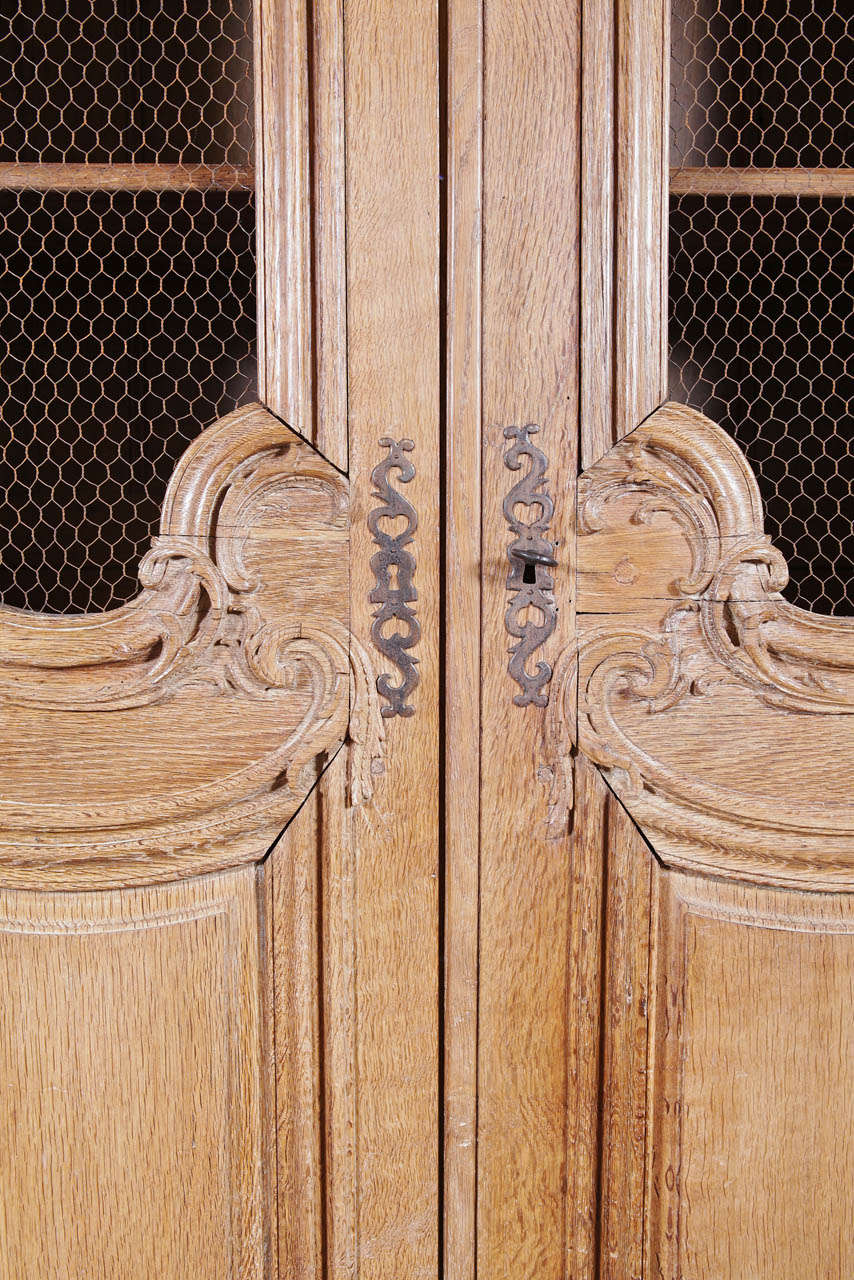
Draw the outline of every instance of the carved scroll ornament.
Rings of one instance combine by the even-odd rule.
[[[605,770],[610,782],[666,862],[784,884],[807,880],[811,886],[854,886],[854,813],[850,782],[854,768],[854,620],[816,616],[786,603],[780,593],[788,578],[785,561],[763,532],[761,503],[755,479],[734,441],[705,417],[680,405],[666,405],[616,446],[580,479],[578,514],[579,542],[578,746]],[[569,711],[556,707],[553,715],[565,721]]]
[[[347,734],[351,700],[363,696],[364,672],[349,643],[347,591],[348,497],[346,480],[314,450],[264,409],[256,405],[237,410],[197,437],[172,476],[162,512],[160,533],[140,565],[140,594],[128,606],[105,613],[56,618],[0,608],[0,713],[10,746],[0,764],[0,876],[5,883],[56,885],[111,883],[112,867],[121,883],[169,878],[259,857],[301,802],[317,775],[317,761],[337,750]],[[365,799],[383,745],[370,707],[355,709],[354,795]]]
[[[415,466],[405,455],[414,449],[414,441],[407,439],[397,441],[384,436],[379,443],[389,454],[372,470],[373,496],[381,504],[373,508],[368,516],[368,525],[378,549],[371,559],[371,568],[377,581],[368,598],[377,607],[371,629],[371,637],[378,651],[398,668],[401,678],[396,685],[389,673],[383,672],[377,679],[377,690],[384,702],[381,711],[383,717],[411,716],[416,708],[407,699],[419,683],[416,658],[409,652],[420,640],[420,625],[411,606],[418,598],[413,581],[416,565],[414,557],[408,549],[417,528],[417,515],[412,505],[391,483],[390,473],[397,470],[399,483],[408,483],[415,477]],[[392,533],[382,522],[393,522],[399,518],[405,520],[404,528]]]
[[[520,427],[510,426],[504,430],[505,438],[512,442],[504,454],[505,467],[517,472],[527,458],[528,471],[510,490],[503,503],[503,513],[513,537],[507,552],[510,567],[506,588],[512,593],[505,615],[506,629],[518,642],[511,647],[508,673],[523,691],[512,699],[516,705],[545,707],[548,702],[547,686],[552,676],[552,667],[540,658],[532,672],[529,662],[555,630],[557,615],[550,567],[555,564],[555,544],[545,536],[554,513],[554,503],[546,487],[547,456],[529,438],[540,429],[535,424]],[[519,507],[525,508],[528,518],[518,511]]]

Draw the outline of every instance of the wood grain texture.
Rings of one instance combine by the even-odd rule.
[[[599,1276],[604,1280],[621,1280],[642,1275],[645,1173],[648,1011],[649,995],[648,984],[651,877],[654,860],[628,814],[612,795],[607,802],[607,823],[604,830],[605,864],[604,954],[602,988],[602,1028]]]
[[[341,0],[313,0],[308,6],[293,0],[258,0],[255,10],[256,44],[257,259],[259,266],[259,396],[270,409],[323,452],[339,469],[348,466],[346,399],[346,280],[345,239],[343,8]]]
[[[578,135],[580,44],[579,15],[562,4],[489,0],[484,9],[483,259],[482,334],[483,497],[480,956],[477,1275],[535,1275],[545,1280],[565,1274],[567,1010],[566,1003],[569,897],[565,839],[552,839],[547,824],[551,777],[543,754],[544,710],[513,705],[516,687],[507,672],[509,637],[505,628],[508,532],[501,505],[517,477],[504,466],[504,427],[538,423],[537,445],[548,455],[548,490],[561,496],[549,534],[557,540],[557,629],[540,656],[551,663],[573,634],[573,510],[578,402]]]
[[[337,469],[347,462],[343,141],[342,5],[261,0],[255,8],[260,386],[265,405],[246,406],[200,435],[177,465],[164,505],[160,536],[140,567],[141,593],[125,610],[57,620],[0,610],[0,718],[15,744],[2,763],[0,882],[38,888],[0,893],[0,985],[8,1008],[0,1047],[5,1127],[0,1165],[0,1276],[300,1277],[356,1274],[356,1240],[355,1077],[354,886],[345,806],[368,797],[378,735],[361,703],[369,682],[357,645],[350,654],[347,481]],[[253,185],[252,167],[3,166],[0,182],[13,187],[180,189]],[[261,859],[345,737],[349,712],[352,749],[336,770],[323,813],[319,788],[262,869],[203,876],[210,869]],[[327,449],[335,466],[317,454],[297,432]],[[436,921],[427,934],[435,970]],[[87,886],[102,892],[45,893]]]
[[[132,190],[228,190],[241,189],[253,191],[255,187],[255,174],[253,166],[158,164],[18,163],[0,163],[0,190]]]
[[[366,1280],[436,1276],[439,1264],[438,963],[439,782],[438,747],[439,240],[438,127],[438,18],[435,4],[390,6],[380,0],[349,0],[344,15],[346,146],[348,393],[352,488],[351,630],[370,653],[374,546],[365,518],[373,505],[370,472],[388,452],[378,444],[381,437],[411,438],[415,476],[405,491],[420,520],[411,549],[421,638],[415,652],[421,681],[412,695],[413,716],[387,720],[386,770],[372,800],[352,813],[357,1004],[355,1027],[357,1071],[355,1161],[357,1183],[356,1274]]]
[[[155,888],[59,894],[3,890],[0,894],[0,983],[4,1005],[0,1050],[3,1104],[0,1110],[0,1275],[11,1280],[119,1275],[130,1277],[263,1277],[268,1274],[271,1234],[264,1175],[268,1082],[263,1064],[261,1016],[263,973],[256,870],[246,869]]]
[[[258,395],[264,404],[308,440],[312,437],[313,414],[312,353],[310,140],[309,125],[309,55],[308,6],[296,0],[257,0],[254,9],[255,35],[255,120],[257,188],[256,250],[259,267],[258,315],[259,337]]]
[[[343,749],[327,770],[306,806],[318,806],[314,826],[318,836],[317,848],[321,880],[321,956],[324,1103],[325,1243],[326,1280],[351,1280],[359,1275],[357,1048],[357,855],[360,849],[354,833],[352,811],[340,802],[347,789],[347,758]],[[396,929],[396,920],[389,918],[389,928]]]
[[[348,469],[347,408],[347,339],[345,225],[345,193],[343,0],[313,0],[310,6],[311,26],[311,137],[313,281],[313,421],[311,438],[318,449],[340,469]]]
[[[610,781],[666,862],[767,882],[829,888],[854,885],[854,811],[851,806],[849,763],[854,746],[854,623],[811,614],[787,604],[779,594],[788,577],[784,560],[763,533],[760,495],[748,464],[732,440],[705,417],[683,406],[666,405],[601,459],[579,482],[579,740],[583,750],[608,771]]]
[[[0,766],[0,876],[23,887],[106,886],[165,879],[261,858],[311,785],[304,768],[317,755],[341,742],[347,726],[350,678],[347,630],[347,485],[340,473],[266,410],[250,404],[225,417],[193,441],[173,473],[162,511],[161,532],[140,567],[141,593],[131,604],[108,613],[57,618],[0,608],[0,716],[13,743]]]
[[[646,1272],[651,1277],[691,1276],[701,1280],[740,1275],[755,1280],[814,1280],[849,1274],[854,1263],[854,1237],[848,1195],[854,1173],[854,904],[850,895],[825,895],[734,885],[661,870],[655,877],[658,918],[651,977],[657,989],[654,1052],[650,1067],[650,1202]]]
[[[668,41],[665,5],[644,0],[617,0],[617,56],[616,233],[615,266],[617,286],[615,297],[615,440],[632,430],[665,399],[667,383],[666,284],[667,260],[667,155],[669,86]]]
[[[566,1241],[567,1275],[582,1280],[598,1275],[599,1238],[600,1123],[602,984],[605,940],[604,920],[606,855],[608,846],[609,809],[615,801],[596,768],[583,755],[576,759],[576,789],[569,869],[571,885],[570,922],[567,981],[567,1158]]]
[[[670,168],[670,192],[674,195],[690,194],[701,195],[819,196],[846,198],[854,195],[854,169],[762,168],[708,167]]]
[[[582,7],[581,159],[580,328],[580,455],[583,468],[591,465],[608,450],[615,441],[614,396],[615,318],[616,118],[616,16],[614,0],[588,0]]]
[[[448,6],[447,167],[448,266],[447,277],[447,418],[445,452],[446,502],[445,622],[446,626],[444,728],[445,756],[445,857],[444,1264],[446,1280],[475,1280],[477,1145],[477,1063],[480,739],[481,487],[482,413],[480,367],[482,260],[483,5],[480,0],[455,0]]]
[[[323,1181],[321,1169],[321,979],[318,920],[320,891],[317,850],[317,806],[312,795],[282,836],[263,867],[271,934],[271,973],[275,1094],[276,1161],[274,1182],[278,1224],[277,1275],[294,1280],[319,1280],[323,1273]]]

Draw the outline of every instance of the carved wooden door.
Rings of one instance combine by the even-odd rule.
[[[0,567],[0,1000],[0,1275],[6,1280],[431,1274],[438,1248],[437,533],[428,517],[438,497],[438,356],[435,20],[431,10],[388,24],[381,4],[334,4],[217,0],[206,6],[66,0],[58,5],[12,5],[0,43],[0,296],[2,560]],[[403,118],[416,142],[390,165],[391,135]],[[399,1229],[398,1202],[414,1225]]]
[[[706,0],[493,0],[393,4],[386,0],[216,0],[204,5],[17,5],[0,40],[0,384],[2,388],[0,600],[0,1096],[0,1278],[245,1277],[346,1280],[841,1278],[852,1268],[852,698],[848,410],[851,20],[843,0],[798,7]]]
[[[586,1224],[573,1244],[595,1240],[595,1274],[612,1277],[842,1277],[854,1266],[851,1189],[854,1166],[854,898],[852,813],[854,674],[851,579],[850,353],[851,275],[851,19],[848,5],[731,4],[726,0],[674,0],[671,5],[619,4],[603,50],[589,45],[589,74],[616,54],[614,135],[606,111],[587,122],[587,147],[613,149],[616,223],[603,222],[601,195],[589,184],[581,202],[596,252],[613,233],[612,343],[591,351],[601,332],[595,297],[582,313],[582,355],[598,405],[582,428],[584,459],[577,500],[578,666],[552,695],[557,721],[577,718],[581,783],[575,848],[588,893],[599,894],[590,843],[602,849],[602,942],[578,980],[600,975],[602,1007],[575,1005],[602,1046],[595,1229]],[[588,762],[607,780],[605,793]]]
[[[480,608],[482,686],[477,709],[461,701],[467,668],[458,660],[450,726],[480,725],[480,839],[449,798],[446,1060],[446,1274],[458,1280],[497,1276],[625,1280],[815,1280],[854,1272],[854,1012],[854,720],[850,429],[852,332],[851,5],[698,0],[587,0],[583,6],[544,5],[512,22],[491,6],[450,5],[449,425],[465,438],[465,423],[483,423],[481,592],[448,586],[458,638]],[[497,641],[528,648],[521,691]],[[500,553],[514,543],[529,559],[508,574]],[[472,243],[481,248],[475,287],[465,284]],[[461,526],[468,489],[449,478]],[[468,742],[452,745],[461,771],[474,753]],[[456,525],[450,564],[467,565]],[[575,495],[575,421],[581,458]],[[480,52],[476,79],[464,50]],[[494,515],[509,496],[505,526]]]

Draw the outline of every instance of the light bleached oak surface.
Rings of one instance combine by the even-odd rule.
[[[260,928],[258,872],[249,867],[178,884],[103,892],[57,893],[0,890],[0,988],[3,994],[0,1046],[0,1272],[4,1280],[90,1280],[123,1276],[215,1280],[234,1275],[262,1280],[270,1257],[269,1161],[264,1114],[269,1103],[270,1065],[263,1051],[261,1016],[266,941]]]
[[[851,622],[816,618],[782,602],[783,563],[765,538],[755,480],[716,425],[665,400],[667,12],[648,0],[392,5],[383,0],[260,0],[256,50],[261,399],[201,436],[177,470],[137,601],[107,616],[44,620],[0,610],[0,1103],[0,1276],[2,1280],[178,1277],[317,1280],[820,1280],[854,1273],[849,1186],[852,1181],[852,955],[854,686]],[[514,706],[506,627],[506,426],[537,423],[555,509],[557,627],[542,655],[554,668],[548,709]],[[380,721],[372,616],[371,471],[386,453],[381,437],[413,439],[418,682],[412,717]],[[36,172],[39,184],[246,184],[248,171]],[[759,180],[728,172],[676,175],[683,187]],[[815,191],[824,178],[785,181]]]
[[[814,1280],[849,1275],[854,1254],[854,1223],[850,1211],[850,1191],[854,1177],[854,903],[850,895],[816,894],[729,884],[656,868],[654,879],[655,928],[649,974],[655,1005],[650,1067],[648,1276],[674,1277]]]

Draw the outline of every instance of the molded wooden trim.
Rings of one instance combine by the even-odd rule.
[[[57,190],[61,191],[102,190],[126,191],[131,190],[255,190],[255,173],[252,165],[155,164],[16,163],[0,163],[0,190]]]
[[[854,884],[854,816],[846,761],[854,749],[854,620],[823,617],[792,607],[779,595],[787,580],[785,561],[764,533],[758,488],[743,455],[727,434],[694,410],[668,403],[582,476],[579,488],[579,744],[598,764],[665,862],[743,878],[824,888]]]
[[[734,195],[835,197],[844,198],[854,196],[854,169],[788,168],[744,168],[707,166],[701,167],[670,168],[670,192],[674,195]]]
[[[14,718],[20,749],[36,753],[42,764],[34,775],[12,749],[5,755],[0,810],[0,880],[43,886],[142,882],[211,870],[261,856],[305,796],[311,780],[304,767],[319,754],[336,750],[345,736],[351,698],[347,606],[348,487],[341,474],[267,411],[256,405],[237,410],[196,438],[177,466],[164,503],[160,534],[140,566],[141,594],[126,607],[102,614],[56,617],[0,609],[0,706]],[[86,740],[90,751],[86,794],[75,782],[75,758]],[[377,753],[370,717],[359,733],[363,751]],[[200,717],[207,722],[207,743],[184,740]],[[153,776],[159,734],[163,777]]]
[[[669,4],[639,0],[616,0],[617,24],[617,98],[615,274],[614,439],[620,440],[664,401],[667,387],[667,253],[669,98]]]
[[[481,344],[482,325],[483,111],[484,6],[482,0],[452,0],[448,6],[447,165],[447,415],[445,435],[446,534],[445,615],[448,638],[445,649],[444,744],[445,789],[444,1190],[443,1252],[445,1280],[474,1280],[476,1263],[477,1163],[477,1061],[480,853],[481,582],[482,542],[482,427]]]
[[[326,1009],[332,1018],[351,980],[358,994],[350,1026],[336,1028],[335,1050],[339,1064],[349,1034],[355,1047],[355,1073],[350,1094],[346,1074],[335,1080],[332,1166],[338,1172],[329,1199],[335,1215],[329,1255],[330,1280],[394,1280],[439,1274],[439,1133],[439,891],[440,887],[439,704],[440,297],[439,292],[439,29],[437,4],[391,5],[385,0],[350,0],[344,5],[348,413],[351,486],[350,631],[368,653],[380,657],[370,637],[377,605],[370,598],[377,581],[370,562],[377,550],[367,519],[376,504],[370,473],[388,455],[382,437],[410,438],[415,475],[404,491],[419,520],[413,539],[415,612],[422,633],[417,648],[419,682],[409,699],[415,713],[386,719],[384,771],[370,801],[343,813],[331,792],[323,791],[323,860],[336,874],[337,896],[330,907],[352,927],[352,953],[345,933],[336,989]],[[354,969],[348,979],[345,958],[350,953]]]
[[[506,428],[537,424],[536,446],[547,457],[546,486],[557,499],[547,536],[555,545],[555,629],[530,662],[553,664],[574,635],[574,491],[577,473],[579,394],[579,244],[581,11],[558,0],[487,0],[484,5],[481,384],[482,492],[480,799],[478,1077],[476,1274],[483,1277],[530,1275],[542,1280],[562,1280],[566,1271],[568,1072],[567,968],[571,934],[568,821],[554,822],[553,777],[545,744],[546,707],[513,703],[520,688],[508,672],[508,546],[512,539],[502,506],[518,478],[505,464]],[[455,643],[471,643],[463,631]],[[551,682],[541,692],[552,698]],[[457,1265],[471,1266],[464,1254]]]

